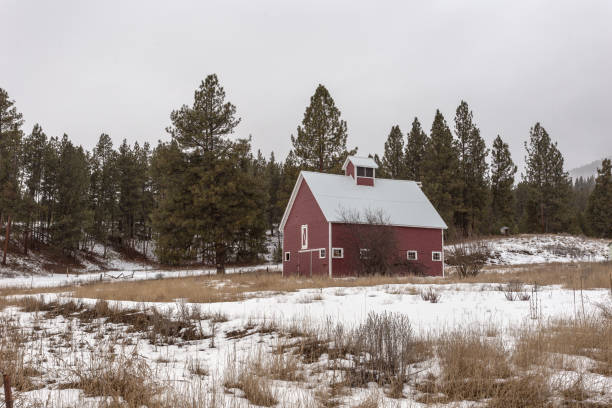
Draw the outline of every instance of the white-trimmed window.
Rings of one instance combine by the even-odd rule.
[[[373,178],[374,176],[374,168],[364,167],[359,166],[358,168],[357,166],[357,176],[360,177],[364,177]]]
[[[319,258],[323,259],[326,258],[326,249],[322,248],[324,249],[319,249]]]
[[[418,252],[415,250],[411,250],[407,251],[407,260],[412,261],[416,261],[418,258]]]
[[[307,249],[308,247],[308,225],[302,225],[301,228],[301,248],[303,249]]]
[[[289,262],[290,260],[290,252],[285,252],[285,254],[284,258],[286,262]]]
[[[369,257],[369,249],[362,248],[361,250],[360,248],[360,259],[368,259]]]
[[[343,248],[332,248],[332,258],[342,258],[344,257]]]
[[[432,261],[441,261],[442,259],[442,253],[439,251],[432,251]]]

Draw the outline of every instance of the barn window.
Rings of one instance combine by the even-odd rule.
[[[319,252],[319,258],[321,258],[322,259],[326,257],[326,249],[320,249]]]
[[[413,261],[413,260],[417,260],[417,251],[413,250],[409,250],[408,252],[407,250],[407,259]]]
[[[288,262],[290,261],[290,252],[285,252],[285,261]]]
[[[369,249],[360,249],[360,259],[368,259],[369,257]]]
[[[343,248],[333,248],[332,251],[332,257],[335,258],[343,258]]]
[[[374,176],[374,170],[373,168],[365,167],[357,167],[357,176],[360,177],[366,177],[373,178]]]
[[[439,251],[433,251],[432,254],[432,260],[435,261],[441,261],[442,257],[442,253]]]
[[[306,249],[308,246],[308,225],[302,225],[301,228],[301,247],[302,249]]]

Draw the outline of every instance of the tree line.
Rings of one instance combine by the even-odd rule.
[[[255,262],[266,250],[266,235],[275,232],[300,170],[340,173],[346,156],[357,153],[357,148],[347,148],[347,124],[327,89],[319,84],[305,110],[303,120],[291,137],[292,148],[284,162],[252,151],[251,138],[230,138],[240,121],[235,105],[228,101],[216,75],[208,75],[195,92],[193,102],[170,112],[171,125],[166,129],[172,140],[156,145],[123,142],[116,148],[108,134],[101,134],[92,152],[74,144],[67,135],[48,137],[38,123],[27,136],[23,129],[23,117],[5,90],[0,88],[0,225],[12,240],[3,240],[7,249],[24,252],[41,246],[55,248],[72,257],[78,251],[92,251],[95,245],[146,255],[152,249],[161,262],[173,265],[196,261],[216,265],[220,273],[228,262]],[[416,117],[405,137],[398,125],[392,126],[384,144],[384,154],[372,156],[379,165],[378,177],[421,181],[423,189],[448,225],[451,237],[497,233],[502,225],[514,232],[567,232],[612,237],[612,179],[610,161],[606,159],[596,178],[572,180],[564,169],[563,156],[543,126],[537,122],[531,129],[525,146],[526,170],[518,184],[515,179],[517,170],[507,145],[498,134],[489,150],[466,102],[462,101],[456,110],[452,130],[439,109],[428,133]]]

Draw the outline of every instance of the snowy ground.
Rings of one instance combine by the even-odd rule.
[[[112,324],[100,319],[85,323],[76,315],[46,316],[42,313],[25,313],[13,305],[0,312],[0,325],[12,321],[30,337],[26,345],[28,363],[43,375],[37,379],[39,389],[19,394],[20,406],[69,407],[99,406],[100,399],[86,396],[82,390],[66,385],[74,381],[77,367],[90,367],[105,356],[135,356],[148,365],[154,378],[179,393],[191,395],[196,389],[215,396],[217,407],[252,407],[241,390],[224,388],[224,379],[235,364],[261,354],[272,357],[278,346],[293,340],[281,333],[304,330],[323,332],[341,323],[346,331],[364,322],[369,313],[395,313],[408,317],[416,336],[434,337],[457,330],[476,330],[498,339],[508,346],[514,344],[520,331],[535,330],[556,319],[592,316],[599,313],[599,305],[612,302],[608,288],[578,292],[557,286],[543,286],[537,294],[538,301],[508,301],[497,284],[432,284],[396,284],[362,287],[334,287],[286,292],[263,293],[243,301],[205,304],[108,302],[120,309],[157,310],[163,315],[176,320],[187,310],[197,310],[202,317],[192,322],[206,338],[199,340],[177,339],[152,345],[145,333],[131,332],[127,324]],[[544,235],[538,236],[524,235],[490,240],[494,255],[491,264],[506,265],[580,261],[602,261],[606,259],[606,241],[577,237]],[[323,355],[319,361],[303,368],[304,379],[299,381],[272,380],[271,386],[279,401],[278,407],[318,407],[317,395],[329,382],[329,363]],[[565,367],[554,374],[570,382],[581,378],[589,391],[588,401],[612,406],[612,376],[590,372],[594,362],[585,357],[576,357],[580,368],[569,369]],[[78,275],[51,275],[0,279],[0,287],[48,287],[76,285],[87,281],[116,280],[97,272]],[[354,388],[348,393],[337,398],[340,407],[353,407],[371,393],[376,393],[382,407],[418,407],[426,405],[415,401],[417,393],[412,384],[404,385],[404,399],[391,399],[373,384],[368,388]],[[132,280],[211,274],[212,270],[163,271],[150,269],[134,271]],[[419,294],[430,287],[442,296],[437,304],[424,301]],[[70,292],[38,295],[47,300],[72,301]],[[430,372],[436,373],[436,362],[429,362],[430,367],[413,367],[416,379]],[[233,273],[265,268],[278,271],[280,265],[262,265],[250,268],[234,268],[227,272]],[[115,264],[123,270],[108,272],[115,277],[132,273],[128,265]],[[95,305],[95,299],[75,299],[86,304]],[[472,406],[472,402],[465,401],[458,406]],[[531,287],[525,286],[525,293],[531,294]]]
[[[572,262],[601,262],[608,259],[608,245],[611,240],[604,240],[578,236],[545,234],[536,235],[530,234],[522,234],[522,235],[494,238],[486,240],[491,250],[490,264],[511,265],[559,262],[563,263]],[[447,245],[444,250],[450,250],[453,245]]]
[[[409,318],[415,332],[420,335],[436,335],[458,329],[493,330],[506,342],[512,342],[517,329],[533,328],[551,319],[596,313],[598,304],[609,300],[609,290],[589,290],[577,299],[575,292],[554,286],[542,288],[538,295],[539,301],[537,319],[533,319],[529,301],[507,301],[502,293],[493,284],[454,284],[433,286],[442,297],[438,304],[422,301],[419,292],[430,285],[389,285],[355,288],[329,288],[276,294],[235,302],[194,305],[179,303],[149,303],[145,305],[132,302],[110,302],[124,309],[155,307],[167,315],[179,316],[180,311],[194,307],[206,314],[226,316],[227,321],[214,324],[208,319],[198,323],[208,335],[213,334],[215,348],[210,347],[213,340],[179,341],[175,344],[152,345],[134,333],[127,334],[124,329],[108,324],[93,326],[79,324],[78,319],[61,316],[45,320],[35,313],[23,313],[12,307],[3,312],[4,317],[11,314],[23,329],[35,333],[45,333],[47,337],[32,342],[31,348],[36,350],[31,361],[40,372],[55,373],[54,381],[37,390],[22,394],[21,398],[26,404],[47,403],[49,407],[84,406],[97,400],[84,397],[82,391],[58,387],[55,381],[69,383],[72,371],[79,361],[88,361],[111,348],[118,354],[117,344],[129,344],[121,347],[125,353],[137,353],[153,367],[156,377],[177,386],[195,383],[209,391],[215,387],[225,406],[250,406],[239,391],[233,395],[225,394],[222,383],[231,360],[241,361],[258,352],[270,354],[282,340],[278,333],[258,333],[256,329],[242,338],[228,339],[229,333],[273,324],[287,327],[320,327],[341,322],[347,327],[359,325],[370,312],[401,313]],[[299,384],[275,380],[273,388],[283,401],[279,406],[292,406],[296,399],[313,401],[319,378],[315,376]],[[596,400],[612,402],[612,378],[586,372],[581,375],[600,393]],[[408,398],[398,400],[382,397],[384,406],[403,407],[425,406]],[[342,406],[352,406],[366,394],[366,390],[357,390],[343,398]],[[59,299],[62,303],[70,300],[67,294],[45,294],[47,300]],[[203,376],[192,373],[194,361],[209,374]],[[406,384],[405,395],[415,392]],[[95,300],[81,299],[92,305]]]
[[[73,286],[90,282],[101,281],[141,280],[160,279],[174,277],[184,277],[215,274],[217,270],[210,268],[188,269],[176,269],[172,270],[147,268],[143,270],[133,269],[113,270],[111,271],[83,273],[76,274],[72,273],[68,274],[24,275],[5,277],[0,276],[0,288],[47,288],[65,286]],[[259,270],[266,270],[272,272],[281,270],[281,265],[277,264],[263,264],[258,265],[239,267],[232,267],[226,268],[226,273],[230,274],[235,273],[247,273]]]

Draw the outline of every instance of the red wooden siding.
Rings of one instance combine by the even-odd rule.
[[[353,164],[349,161],[346,167],[345,171],[345,175],[355,178],[355,169]]]
[[[328,235],[329,225],[306,182],[302,180],[286,222],[283,233],[283,276],[296,275],[306,276],[315,275],[329,275],[329,255],[328,251],[329,239]],[[308,225],[308,249],[326,248],[326,258],[320,259],[318,251],[311,251],[307,252],[301,248],[301,225]],[[285,252],[290,252],[290,261],[285,261]]]
[[[405,227],[389,227],[394,229],[398,245],[399,256],[403,260],[407,260],[407,250],[417,250],[417,261],[410,261],[422,266],[423,273],[434,276],[441,276],[443,272],[443,268],[442,261],[432,261],[432,251],[442,251],[442,233],[440,229]],[[348,252],[351,248],[344,248],[344,246],[348,242],[352,242],[350,236],[354,230],[349,226],[342,224],[332,224],[332,248],[343,248],[344,250],[344,259],[332,258],[332,276],[341,276],[354,275],[358,269],[358,265],[353,265],[358,258],[356,253],[352,254]],[[358,249],[352,249],[354,251]]]
[[[370,186],[374,186],[374,178],[362,177],[357,177],[357,184],[360,185]]]

